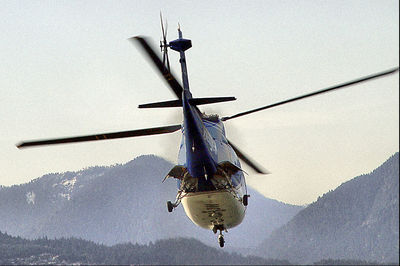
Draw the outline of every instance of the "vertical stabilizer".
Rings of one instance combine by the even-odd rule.
[[[182,81],[184,90],[189,90],[189,86],[187,68],[185,55],[185,51],[192,47],[192,45],[191,40],[187,39],[183,39],[182,35],[182,31],[180,29],[180,25],[178,28],[178,34],[179,38],[176,40],[169,42],[169,46],[171,49],[180,53],[180,60],[182,75]]]

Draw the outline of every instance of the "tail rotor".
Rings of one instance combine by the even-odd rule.
[[[170,67],[168,55],[168,50],[169,44],[168,44],[166,39],[168,26],[167,22],[165,22],[165,30],[161,12],[160,13],[160,18],[162,33],[162,40],[160,40],[160,48],[163,55],[162,60],[163,65],[165,66],[169,73],[170,71]]]

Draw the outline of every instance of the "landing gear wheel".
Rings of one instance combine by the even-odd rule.
[[[172,203],[170,202],[172,201],[168,201],[167,204],[167,206],[168,212],[172,212],[174,207]]]
[[[247,195],[244,195],[243,198],[243,205],[246,206],[248,205],[248,198],[251,196]]]
[[[221,248],[224,247],[224,242],[225,244],[224,238],[222,234],[220,234],[218,238],[218,241]]]

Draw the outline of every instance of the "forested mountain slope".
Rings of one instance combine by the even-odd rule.
[[[258,249],[257,255],[266,257],[287,259],[293,263],[310,263],[324,259],[351,259],[373,261],[381,263],[399,263],[399,154],[398,152],[370,174],[362,175],[344,183],[336,189],[324,195],[315,202],[300,212],[287,224],[273,232],[270,236]]]
[[[36,240],[27,240],[7,235],[0,232],[0,264],[4,265],[17,264],[21,265],[36,264],[40,264],[44,265],[49,264],[57,265],[62,264],[100,264],[117,265],[122,264],[126,265],[133,264],[186,265],[190,264],[205,265],[228,265],[241,264],[248,265],[287,264],[287,261],[268,260],[251,256],[244,257],[237,254],[230,254],[221,250],[207,246],[195,239],[186,239],[182,238],[156,241],[147,245],[141,245],[128,243],[115,245],[110,247],[93,243],[94,242],[74,238],[51,240],[44,238]]]

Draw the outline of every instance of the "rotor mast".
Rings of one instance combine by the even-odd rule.
[[[180,60],[179,60],[181,65],[182,77],[183,86],[184,90],[189,91],[189,85],[187,67],[186,62],[185,51],[190,48],[192,47],[192,45],[191,40],[183,38],[181,28],[180,30],[180,26],[178,23],[178,39],[173,41],[169,42],[169,46],[171,49],[176,51],[180,53]]]

